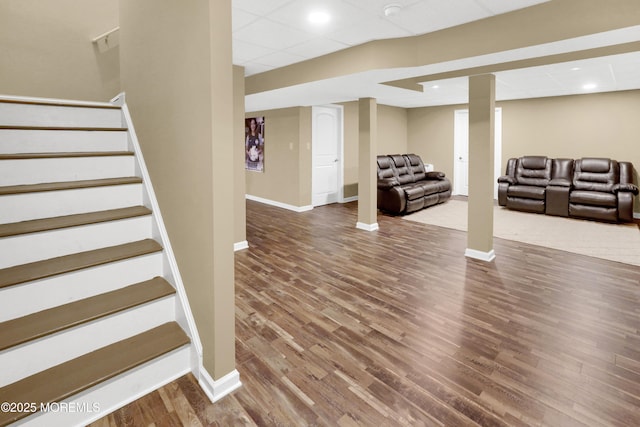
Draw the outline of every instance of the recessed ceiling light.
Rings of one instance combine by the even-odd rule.
[[[403,6],[397,3],[392,3],[385,6],[384,5],[383,12],[384,12],[385,16],[389,17],[390,16],[395,16],[399,14],[401,10],[402,7]]]
[[[430,87],[433,89],[438,89],[439,87],[439,85],[434,85]]]
[[[569,70],[574,71],[578,71],[582,69],[579,67],[574,67]]]
[[[588,83],[586,84],[585,84],[581,87],[585,90],[592,90],[596,88],[597,88],[597,84],[593,83]]]
[[[327,23],[330,21],[331,17],[329,13],[325,11],[321,10],[316,10],[309,13],[308,18],[309,22],[316,25],[322,25]]]

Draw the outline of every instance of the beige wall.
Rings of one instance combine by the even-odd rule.
[[[635,165],[637,183],[637,171],[640,166],[640,145],[638,141],[640,130],[640,91],[630,91],[498,102],[496,107],[502,107],[502,171],[508,158],[526,155],[546,155],[550,157],[607,157],[631,162]],[[454,110],[467,108],[467,105],[409,109],[408,115],[408,148],[421,156],[426,163],[433,163],[436,169],[444,172],[453,179]],[[636,212],[640,211],[636,200]]]
[[[408,152],[407,135],[408,113],[408,109],[382,105],[378,104],[378,129],[377,154],[403,154]]]
[[[233,209],[233,136],[233,85],[231,55],[231,1],[214,0],[197,2],[157,2],[153,0],[122,1],[120,6],[122,83],[127,95],[127,99],[189,299],[203,346],[203,365],[215,380],[235,369],[233,233],[234,214]]]
[[[408,122],[407,141],[408,151],[419,155],[425,163],[433,164],[435,170],[444,172],[448,178],[453,179],[453,167],[454,113],[455,109],[468,108],[464,106],[451,106],[418,108],[408,109]]]
[[[265,116],[264,172],[246,171],[246,194],[298,207],[311,205],[310,183],[310,175],[308,175],[308,191],[300,187],[300,180],[301,174],[307,174],[311,166],[311,109],[307,107],[283,109],[246,113],[245,118]],[[300,170],[305,167],[307,171]],[[236,143],[242,144],[242,140]]]
[[[0,4],[0,34],[2,58],[0,77],[0,94],[11,95],[102,101],[108,101],[120,92],[119,47],[114,47],[102,53],[92,44],[92,39],[118,26],[118,2],[114,0],[60,0],[52,1],[30,0],[2,0]]]
[[[301,107],[246,113],[244,117],[254,117],[265,116],[265,173],[246,171],[246,194],[296,206],[306,206],[311,204],[311,107]],[[343,187],[343,197],[348,198],[358,196],[358,165],[359,117],[358,102],[341,103],[344,112]],[[377,115],[378,119],[378,154],[407,153],[407,126],[408,116],[407,109],[383,105],[378,105]]]
[[[503,121],[503,170],[507,158],[539,153],[552,157],[608,157],[632,162],[636,169],[640,168],[640,90],[630,91],[514,101],[498,103],[502,107]]]

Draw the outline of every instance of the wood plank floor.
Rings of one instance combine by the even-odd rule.
[[[640,426],[640,268],[627,265],[499,239],[495,240],[496,261],[489,264],[465,258],[466,233],[379,215],[379,232],[356,230],[356,203],[330,205],[300,214],[248,201],[247,233],[250,249],[236,253],[236,357],[243,387],[215,404],[209,403],[192,376],[186,376],[95,423],[99,426],[149,425],[372,426]]]

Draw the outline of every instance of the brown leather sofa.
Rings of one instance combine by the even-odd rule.
[[[377,155],[377,208],[392,214],[407,214],[448,200],[451,195],[451,184],[442,172],[426,172],[425,167],[420,157],[414,154]]]
[[[552,159],[542,156],[525,156],[508,160],[505,175],[498,178],[498,202],[500,206],[525,211],[560,216],[582,218],[613,222],[628,222],[633,220],[633,197],[638,194],[638,187],[633,184],[633,165],[629,162],[620,162],[606,158]]]

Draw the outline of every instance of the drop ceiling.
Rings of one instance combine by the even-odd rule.
[[[420,35],[542,3],[547,0],[268,0],[233,0],[233,63],[244,66],[246,77],[375,40]],[[382,104],[408,108],[467,103],[467,77],[424,82],[424,92],[418,92],[381,84],[389,81],[442,72],[458,68],[519,59],[544,54],[557,53],[640,40],[640,26],[595,35],[464,60],[421,67],[369,71],[250,95],[245,98],[247,111],[253,111],[307,105],[317,105],[354,100],[363,97],[374,97]],[[640,51],[611,56],[500,72],[496,73],[496,99],[503,100],[636,89],[640,89]],[[308,22],[307,15],[318,7],[330,13],[332,18],[325,27],[316,27]],[[385,16],[384,9],[387,4],[398,4],[402,7],[396,16]]]

